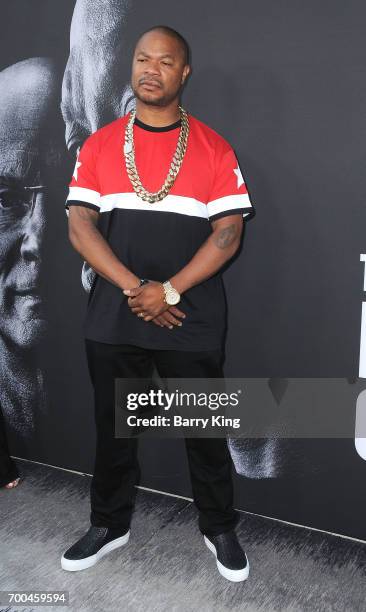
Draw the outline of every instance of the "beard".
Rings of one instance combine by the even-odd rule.
[[[136,98],[145,104],[151,106],[155,106],[164,107],[169,105],[172,101],[178,97],[180,93],[181,87],[174,92],[167,94],[162,93],[160,97],[155,96],[148,93],[141,93],[136,89],[132,87],[133,92]]]

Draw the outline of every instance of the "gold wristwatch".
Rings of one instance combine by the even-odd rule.
[[[165,296],[164,300],[167,304],[171,305],[175,305],[180,302],[181,297],[179,293],[171,284],[169,280],[162,282],[165,294]]]

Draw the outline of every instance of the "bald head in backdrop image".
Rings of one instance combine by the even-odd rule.
[[[34,410],[45,411],[46,401],[42,367],[38,355],[39,346],[47,331],[47,319],[42,288],[45,254],[44,249],[47,212],[53,204],[46,190],[56,179],[64,160],[64,145],[51,126],[56,117],[60,83],[60,76],[53,61],[48,58],[36,57],[24,60],[6,68],[0,72],[2,99],[0,110],[0,216],[1,239],[0,254],[0,357],[1,379],[0,403],[9,422],[21,436],[28,437],[34,426]]]

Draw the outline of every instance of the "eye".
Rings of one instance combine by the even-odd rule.
[[[33,194],[29,194],[24,191],[20,190],[13,189],[5,187],[5,188],[0,186],[0,210],[12,210],[29,205]]]
[[[170,66],[173,65],[169,62],[161,62],[165,65]]]
[[[146,60],[144,59],[140,59],[142,58],[138,59],[137,61],[142,62]]]

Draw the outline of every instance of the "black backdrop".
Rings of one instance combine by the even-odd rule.
[[[227,377],[358,377],[363,271],[359,255],[365,251],[365,205],[366,59],[364,38],[365,4],[357,1],[290,2],[216,0],[178,3],[164,0],[133,2],[128,2],[128,17],[120,82],[129,80],[130,54],[138,33],[153,24],[165,23],[181,31],[192,45],[193,73],[182,100],[189,111],[222,134],[235,149],[257,212],[246,228],[243,249],[224,275],[230,313],[225,366]],[[9,421],[9,440],[13,455],[90,473],[93,468],[94,434],[91,390],[80,331],[87,298],[80,284],[81,261],[68,242],[64,202],[74,160],[65,147],[65,157],[48,203],[42,267],[42,290],[49,327],[35,354],[45,379],[46,409],[42,413],[34,406],[38,427],[23,437]],[[262,457],[259,446],[253,449],[259,463],[236,474],[236,508],[366,539],[364,520],[366,500],[363,484],[366,473],[366,463],[356,452],[353,439],[336,440],[292,440],[277,444],[267,473],[257,469]],[[0,60],[2,70],[29,57],[50,57],[55,63],[55,73],[60,81],[69,55],[69,33],[75,1],[29,0],[0,3],[3,23]],[[191,495],[183,444],[167,441],[145,441],[140,447],[143,486],[182,495]],[[64,125],[56,104],[54,118],[62,138]]]

